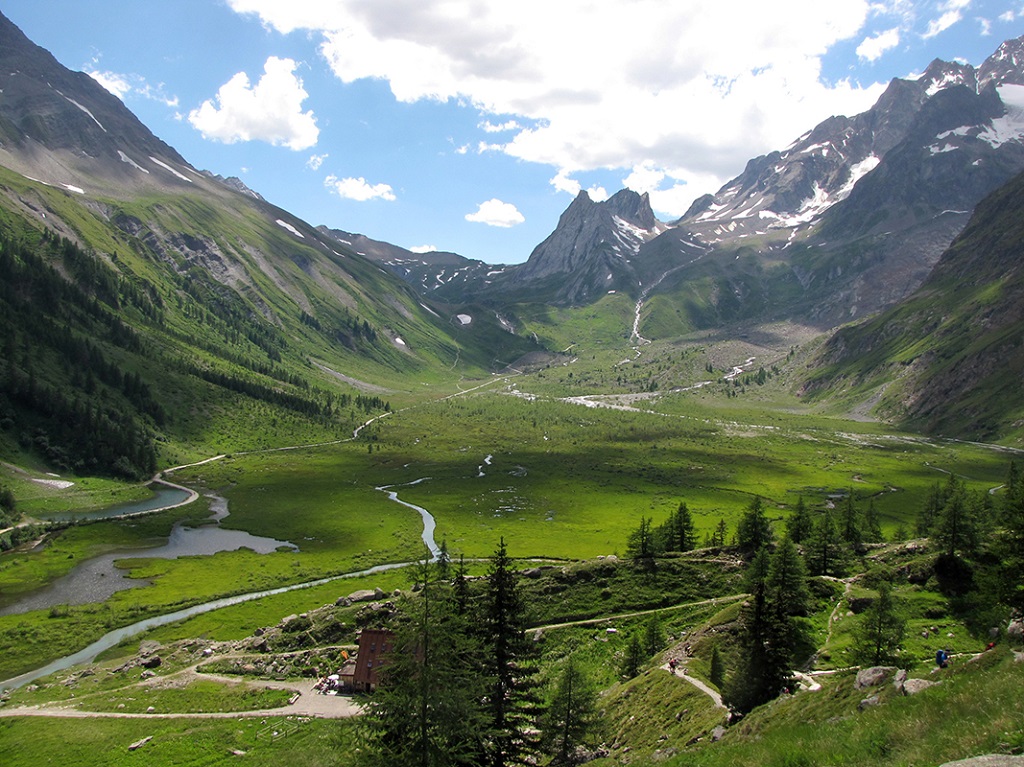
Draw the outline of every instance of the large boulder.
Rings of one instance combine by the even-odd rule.
[[[1007,636],[1011,641],[1019,643],[1024,642],[1024,619],[1011,620],[1008,625],[1007,630]]]
[[[858,672],[855,684],[855,689],[861,689],[876,686],[885,682],[890,676],[896,672],[895,667],[881,666],[877,666],[864,669]]]
[[[939,683],[937,682],[924,679],[906,679],[902,686],[903,693],[906,695],[914,695]]]

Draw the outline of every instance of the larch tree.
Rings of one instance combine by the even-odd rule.
[[[752,501],[738,524],[737,531],[737,545],[745,556],[752,557],[763,547],[772,543],[773,539],[772,526],[765,513],[764,502],[760,496],[756,496]]]
[[[888,583],[882,582],[879,587],[878,596],[863,613],[854,634],[854,654],[856,659],[865,664],[874,665],[894,662],[897,658],[905,633],[905,622],[897,606]]]
[[[546,708],[542,723],[543,741],[552,757],[551,765],[572,765],[578,747],[587,743],[589,737],[594,731],[599,721],[597,706],[597,692],[593,683],[579,667],[571,654],[562,673],[558,678],[554,692]]]

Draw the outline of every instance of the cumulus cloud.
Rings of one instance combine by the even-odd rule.
[[[342,198],[358,201],[366,201],[374,199],[380,199],[388,201],[393,201],[397,199],[390,185],[381,183],[371,184],[361,177],[357,178],[340,178],[330,174],[325,180],[325,187]]]
[[[402,0],[355,2],[311,0],[228,0],[235,11],[258,14],[263,23],[283,33],[301,29],[321,35],[321,52],[337,77],[346,84],[363,79],[385,80],[398,101],[455,100],[480,110],[513,135],[501,145],[485,145],[519,159],[545,164],[569,173],[601,169],[633,168],[647,163],[664,172],[663,187],[690,186],[694,195],[712,190],[695,188],[697,179],[728,179],[740,169],[751,154],[784,146],[808,127],[831,115],[860,113],[874,102],[885,86],[822,79],[822,59],[836,43],[862,38],[867,20],[880,13],[896,13],[871,0],[778,0],[772,3],[699,0],[672,4],[659,0],[631,0],[627,13],[620,4],[575,0],[519,0],[452,0],[442,3]],[[644,40],[642,45],[622,44],[628,40]]]
[[[900,33],[899,28],[893,28],[878,33],[863,40],[856,50],[857,56],[861,59],[874,62],[888,51],[899,45],[900,41]]]
[[[208,100],[189,113],[189,122],[207,138],[229,143],[257,140],[298,150],[306,149],[317,144],[319,132],[313,112],[302,110],[302,104],[308,95],[300,78],[295,75],[297,65],[295,60],[271,56],[265,62],[263,74],[254,86],[244,72],[239,72],[219,89],[215,99]]]
[[[525,222],[525,218],[513,204],[504,202],[495,197],[485,202],[480,203],[476,212],[465,215],[465,220],[484,224],[495,227],[508,228]]]

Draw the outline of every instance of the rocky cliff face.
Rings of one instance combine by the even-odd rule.
[[[508,274],[507,283],[516,286],[556,279],[560,282],[553,298],[556,303],[578,304],[593,300],[611,290],[632,290],[638,283],[632,261],[644,243],[666,229],[654,216],[648,195],[624,189],[604,202],[593,202],[585,191],[581,192],[563,214],[551,235],[535,248],[527,262]]]

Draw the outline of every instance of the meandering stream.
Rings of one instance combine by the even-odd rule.
[[[148,630],[218,609],[295,590],[309,588],[348,578],[353,578],[407,566],[414,562],[404,562],[380,565],[354,572],[337,575],[297,584],[222,598],[166,614],[152,617],[112,631],[78,652],[58,659],[43,667],[4,681],[0,681],[0,689],[19,687],[51,674],[94,659],[101,653],[117,645],[124,640]],[[387,493],[390,500],[418,512],[423,520],[422,540],[434,559],[441,553],[433,537],[436,524],[433,516],[424,508],[399,499],[397,492],[390,488],[417,484],[430,478],[422,478],[404,485],[377,487],[381,491]],[[251,543],[262,541],[273,544],[271,551],[282,545],[293,545],[287,543],[215,527],[195,528],[193,532],[241,533]],[[175,544],[173,530],[171,539],[163,548],[140,550],[133,556],[146,557],[157,556],[157,552],[180,550],[181,544]],[[219,522],[227,513],[227,502],[217,496],[211,508],[215,511],[211,520]],[[109,555],[112,560],[125,558],[133,554],[122,552]],[[65,598],[49,604],[71,604]],[[70,586],[72,572],[60,580],[67,579]],[[56,582],[42,591],[48,591],[57,586]],[[182,532],[193,529],[181,527]],[[12,608],[23,604],[24,599]],[[96,560],[106,559],[97,556]]]

